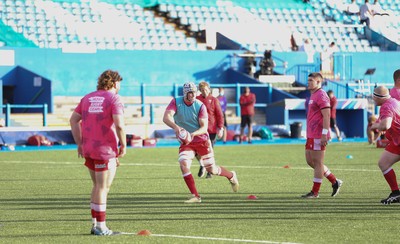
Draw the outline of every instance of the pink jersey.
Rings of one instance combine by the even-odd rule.
[[[204,106],[205,105],[201,106],[198,116],[198,119],[207,119],[208,121],[208,115],[206,107]],[[193,138],[192,142],[196,142],[205,141],[209,139],[209,137],[208,133],[206,134],[204,134],[196,136]],[[175,113],[177,112],[176,99],[172,99],[168,106],[167,106],[166,110],[171,110],[175,112]],[[187,129],[186,127],[185,129]]]
[[[390,141],[396,146],[400,146],[400,102],[394,98],[390,98],[381,106],[379,114],[379,120],[382,120],[388,118],[392,118],[392,120],[391,127],[387,130],[385,134],[386,138]]]
[[[118,136],[117,138],[115,127],[112,116],[115,115],[122,115],[124,112],[124,106],[118,94],[103,90],[98,90],[83,97],[74,111],[82,116],[82,145],[84,157],[100,160],[106,160],[117,157],[118,153]]]
[[[312,94],[309,100],[307,118],[307,138],[309,138],[320,139],[322,135],[323,123],[323,117],[321,111],[323,109],[330,108],[330,101],[329,97],[325,91],[321,89],[318,90]],[[330,136],[329,130],[328,129],[328,139]]]
[[[396,100],[400,101],[400,88],[398,88],[394,87],[390,89],[390,95],[391,97],[396,99]]]

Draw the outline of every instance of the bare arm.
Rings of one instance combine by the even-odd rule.
[[[118,157],[123,157],[126,153],[126,135],[124,127],[125,127],[124,118],[122,114],[117,114],[119,115],[113,115],[113,120],[115,125],[117,137],[118,137],[120,143]]]
[[[83,157],[82,144],[81,124],[81,115],[77,113],[74,111],[71,116],[70,118],[70,122],[71,130],[74,140],[78,147],[78,157]]]
[[[325,108],[321,110],[321,111],[323,118],[323,129],[329,130],[330,128],[330,108]],[[321,140],[321,144],[324,145],[326,145],[328,140],[327,134],[322,134]]]
[[[175,122],[173,117],[175,113],[175,111],[171,110],[167,110],[164,112],[163,121],[164,123],[175,131],[176,134],[179,134],[179,130],[180,128]]]
[[[192,136],[193,137],[199,135],[205,134],[207,133],[208,125],[208,118],[200,118],[199,120],[200,128],[192,133],[191,132]]]
[[[371,125],[371,129],[378,129],[380,131],[385,131],[389,129],[391,127],[392,119],[391,117],[387,117],[389,118],[382,119],[379,123],[375,123]]]

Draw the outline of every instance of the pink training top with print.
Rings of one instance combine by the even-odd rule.
[[[310,99],[309,99],[307,119],[307,138],[313,138],[320,139],[322,135],[323,123],[323,117],[321,112],[321,108],[322,109],[330,108],[330,101],[329,97],[324,90],[320,89],[319,89],[311,95]],[[330,138],[330,133],[328,129],[328,132],[327,137]]]
[[[390,95],[391,97],[396,99],[396,100],[400,101],[400,88],[396,88],[394,87],[390,89]]]
[[[116,132],[112,115],[122,115],[124,112],[124,106],[118,94],[103,90],[99,90],[88,94],[82,98],[79,104],[75,110],[78,113],[82,116],[82,145],[84,157],[101,160],[106,160],[117,157],[118,153],[118,139]]]
[[[393,98],[390,98],[381,106],[379,114],[380,114],[379,119],[380,120],[382,120],[386,118],[392,118],[392,123],[390,128],[386,131],[385,135],[389,140],[393,142],[394,145],[399,146],[400,146],[400,102]]]

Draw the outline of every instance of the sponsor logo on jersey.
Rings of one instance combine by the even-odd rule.
[[[104,97],[100,97],[96,96],[94,97],[90,97],[89,99],[90,105],[89,110],[88,108],[89,113],[99,113],[103,112],[103,103],[105,99]]]

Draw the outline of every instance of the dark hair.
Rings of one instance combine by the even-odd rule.
[[[107,70],[106,70],[99,76],[97,86],[97,90],[109,90],[113,88],[116,82],[122,81],[122,78],[117,71]]]
[[[311,73],[307,76],[309,77],[314,78],[318,78],[322,81],[321,82],[323,81],[323,77],[320,73],[316,72],[312,72],[314,73]]]
[[[271,58],[272,56],[272,54],[271,50],[265,50],[264,54],[264,58]]]
[[[400,69],[397,69],[393,74],[393,80],[395,81],[399,79],[400,79]]]

